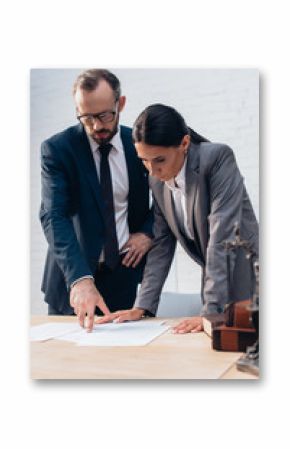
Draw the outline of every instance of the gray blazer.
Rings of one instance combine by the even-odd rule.
[[[203,273],[201,291],[203,306],[201,314],[205,315],[222,311],[225,304],[231,300],[236,301],[249,298],[252,292],[253,284],[250,268],[243,249],[230,254],[231,288],[231,298],[229,295],[226,254],[223,244],[224,240],[234,240],[234,223],[239,222],[241,238],[248,240],[254,250],[258,255],[258,224],[232,150],[227,145],[205,142],[198,144],[191,143],[189,148],[185,175],[186,179],[186,202],[188,220],[187,224],[195,240],[189,240],[180,231],[170,190],[165,183],[151,177],[150,183],[153,194],[154,208],[154,244],[148,255],[142,284],[134,305],[155,314],[157,309],[161,292],[172,262],[177,240],[190,257],[200,265]]]

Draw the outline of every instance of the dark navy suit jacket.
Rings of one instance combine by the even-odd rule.
[[[73,281],[85,275],[94,275],[103,245],[105,232],[103,216],[104,212],[99,182],[93,157],[86,133],[80,124],[69,128],[43,142],[41,149],[42,187],[42,201],[40,211],[40,220],[49,246],[42,285],[42,290],[45,294],[45,301],[51,305],[59,308],[68,301],[68,294],[69,288]],[[132,140],[131,129],[121,126],[121,138],[123,143],[129,178],[128,213],[129,233],[142,232],[151,234],[153,218],[149,206],[148,174],[136,153]],[[142,270],[138,269],[138,275],[141,281]]]

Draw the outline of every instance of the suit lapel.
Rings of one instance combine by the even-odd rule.
[[[199,176],[198,171],[198,150],[197,146],[191,143],[188,153],[186,169],[185,175],[186,193],[187,224],[191,234],[195,237],[194,220],[195,219],[194,214],[194,207],[196,198],[198,183]]]
[[[74,154],[77,158],[78,162],[92,189],[95,198],[102,214],[104,214],[103,203],[101,195],[100,185],[96,169],[95,163],[87,136],[82,126],[80,124],[76,130],[76,145],[74,142],[73,148]]]
[[[170,189],[164,184],[164,203],[166,218],[169,226],[174,234],[181,245],[191,258],[192,258],[199,264],[201,264],[201,261],[195,249],[194,244],[190,247],[188,242],[184,237],[179,228],[177,219],[174,208],[173,201]]]
[[[194,208],[197,190],[198,182],[198,150],[194,144],[191,144],[188,152],[186,169],[185,173],[186,193],[187,222],[191,235],[195,236],[195,232],[193,223],[194,217]],[[173,201],[170,189],[169,189],[164,182],[164,202],[168,223],[175,234],[179,237],[183,238],[180,232],[176,215],[175,213]]]
[[[131,130],[127,128],[121,126],[120,132],[127,166],[129,185],[129,191],[128,202],[130,206],[132,198],[132,196],[135,192],[134,185],[135,187],[138,180],[138,173],[136,169],[136,158],[137,158],[131,135]]]
[[[189,149],[187,162],[185,175],[186,179],[186,197],[187,199],[186,203],[188,224],[190,231],[196,241],[190,249],[188,243],[180,231],[175,211],[171,191],[164,183],[163,197],[166,216],[168,224],[180,243],[188,254],[199,264],[202,262],[195,248],[199,241],[197,237],[193,220],[194,220],[194,209],[197,191],[199,174],[198,173],[198,163],[199,157],[197,145],[191,144]]]
[[[163,192],[164,200],[164,206],[165,208],[167,221],[169,226],[178,239],[182,239],[182,236],[180,232],[174,208],[172,196],[170,189],[167,187],[165,183],[164,184],[164,188]]]

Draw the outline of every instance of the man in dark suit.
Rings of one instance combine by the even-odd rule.
[[[76,80],[73,91],[77,114],[80,124],[69,128],[43,142],[41,149],[42,183],[42,200],[40,212],[41,223],[49,245],[42,286],[49,314],[77,314],[80,324],[92,329],[95,311],[99,309],[103,313],[131,307],[134,302],[138,283],[141,282],[144,264],[144,257],[151,245],[152,215],[149,206],[149,194],[147,173],[137,156],[132,140],[130,128],[119,126],[119,116],[125,105],[125,97],[121,95],[119,80],[110,71],[94,69],[82,73]]]

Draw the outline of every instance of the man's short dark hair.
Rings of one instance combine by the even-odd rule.
[[[105,69],[89,69],[80,74],[76,80],[73,87],[73,96],[78,88],[88,91],[93,91],[98,85],[100,80],[105,80],[111,87],[114,93],[116,101],[118,101],[120,97],[121,93],[120,81],[114,74],[109,71]]]

